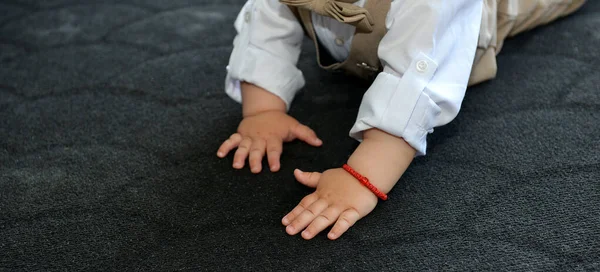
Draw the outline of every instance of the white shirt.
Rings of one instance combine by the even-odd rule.
[[[393,135],[401,137],[417,150],[417,155],[425,155],[427,145],[426,137],[436,127],[444,125],[453,120],[459,112],[466,90],[476,50],[481,21],[483,5],[482,0],[394,0],[386,19],[386,27],[388,31],[379,45],[378,55],[384,68],[364,95],[355,124],[350,131],[350,136],[361,141],[363,131],[373,128],[377,128]],[[226,92],[234,100],[241,102],[240,81],[245,81],[261,87],[281,98],[289,108],[295,95],[305,84],[302,72],[296,67],[304,34],[302,27],[288,7],[277,0],[248,0],[234,23],[237,34],[234,40],[234,48],[227,67]],[[334,58],[341,61],[347,57],[353,37],[354,27],[336,21],[313,13],[313,22],[318,39]],[[361,0],[354,4],[363,6],[365,0]]]

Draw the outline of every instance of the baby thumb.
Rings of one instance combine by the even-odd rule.
[[[321,173],[315,172],[304,172],[298,169],[294,170],[294,175],[299,182],[309,187],[314,188],[317,186],[321,175]]]
[[[292,129],[292,132],[295,137],[311,145],[316,146],[321,146],[323,141],[319,139],[316,134],[312,129],[307,126],[300,124],[297,125],[297,126]]]

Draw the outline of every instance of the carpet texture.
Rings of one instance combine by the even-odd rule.
[[[338,241],[330,242],[323,234],[310,241],[287,235],[279,220],[311,190],[293,180],[293,168],[318,171],[342,165],[358,143],[347,136],[368,83],[321,71],[314,62],[314,51],[307,40],[300,64],[308,83],[296,100],[290,113],[316,130],[325,143],[320,149],[296,142],[285,146],[280,173],[251,174],[249,170],[232,170],[232,156],[219,160],[215,154],[220,142],[234,132],[241,115],[241,107],[224,94],[223,84],[234,33],[233,22],[244,1],[240,0],[47,0],[0,0],[0,271],[182,271],[325,271],[397,270],[402,271],[600,271],[600,10],[600,1],[590,1],[576,14],[508,41],[499,59],[500,70],[497,79],[470,89],[457,120],[436,130],[429,140],[428,156],[418,158],[390,194],[390,200],[379,204],[374,212],[360,221]]]

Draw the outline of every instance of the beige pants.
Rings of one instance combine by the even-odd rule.
[[[505,39],[534,28],[551,22],[561,17],[571,14],[582,6],[587,0],[484,0],[484,9],[478,47],[475,58],[474,64],[469,82],[469,86],[477,84],[495,77],[497,70],[496,56],[500,52]]]

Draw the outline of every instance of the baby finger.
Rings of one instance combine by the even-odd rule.
[[[333,224],[340,214],[340,210],[334,207],[330,206],[324,211],[316,217],[313,221],[302,233],[302,237],[307,240],[315,237],[319,233],[328,227]]]
[[[242,136],[238,133],[235,133],[231,135],[229,139],[225,140],[219,148],[217,152],[217,156],[221,158],[225,157],[232,149],[236,147],[240,144],[242,140]]]
[[[237,169],[240,169],[244,167],[245,161],[248,156],[249,150],[252,144],[252,140],[248,137],[244,137],[244,138],[239,145],[234,157],[233,167]]]
[[[340,237],[344,233],[360,219],[359,213],[354,209],[348,209],[342,213],[332,229],[328,235],[329,239],[334,240]]]

